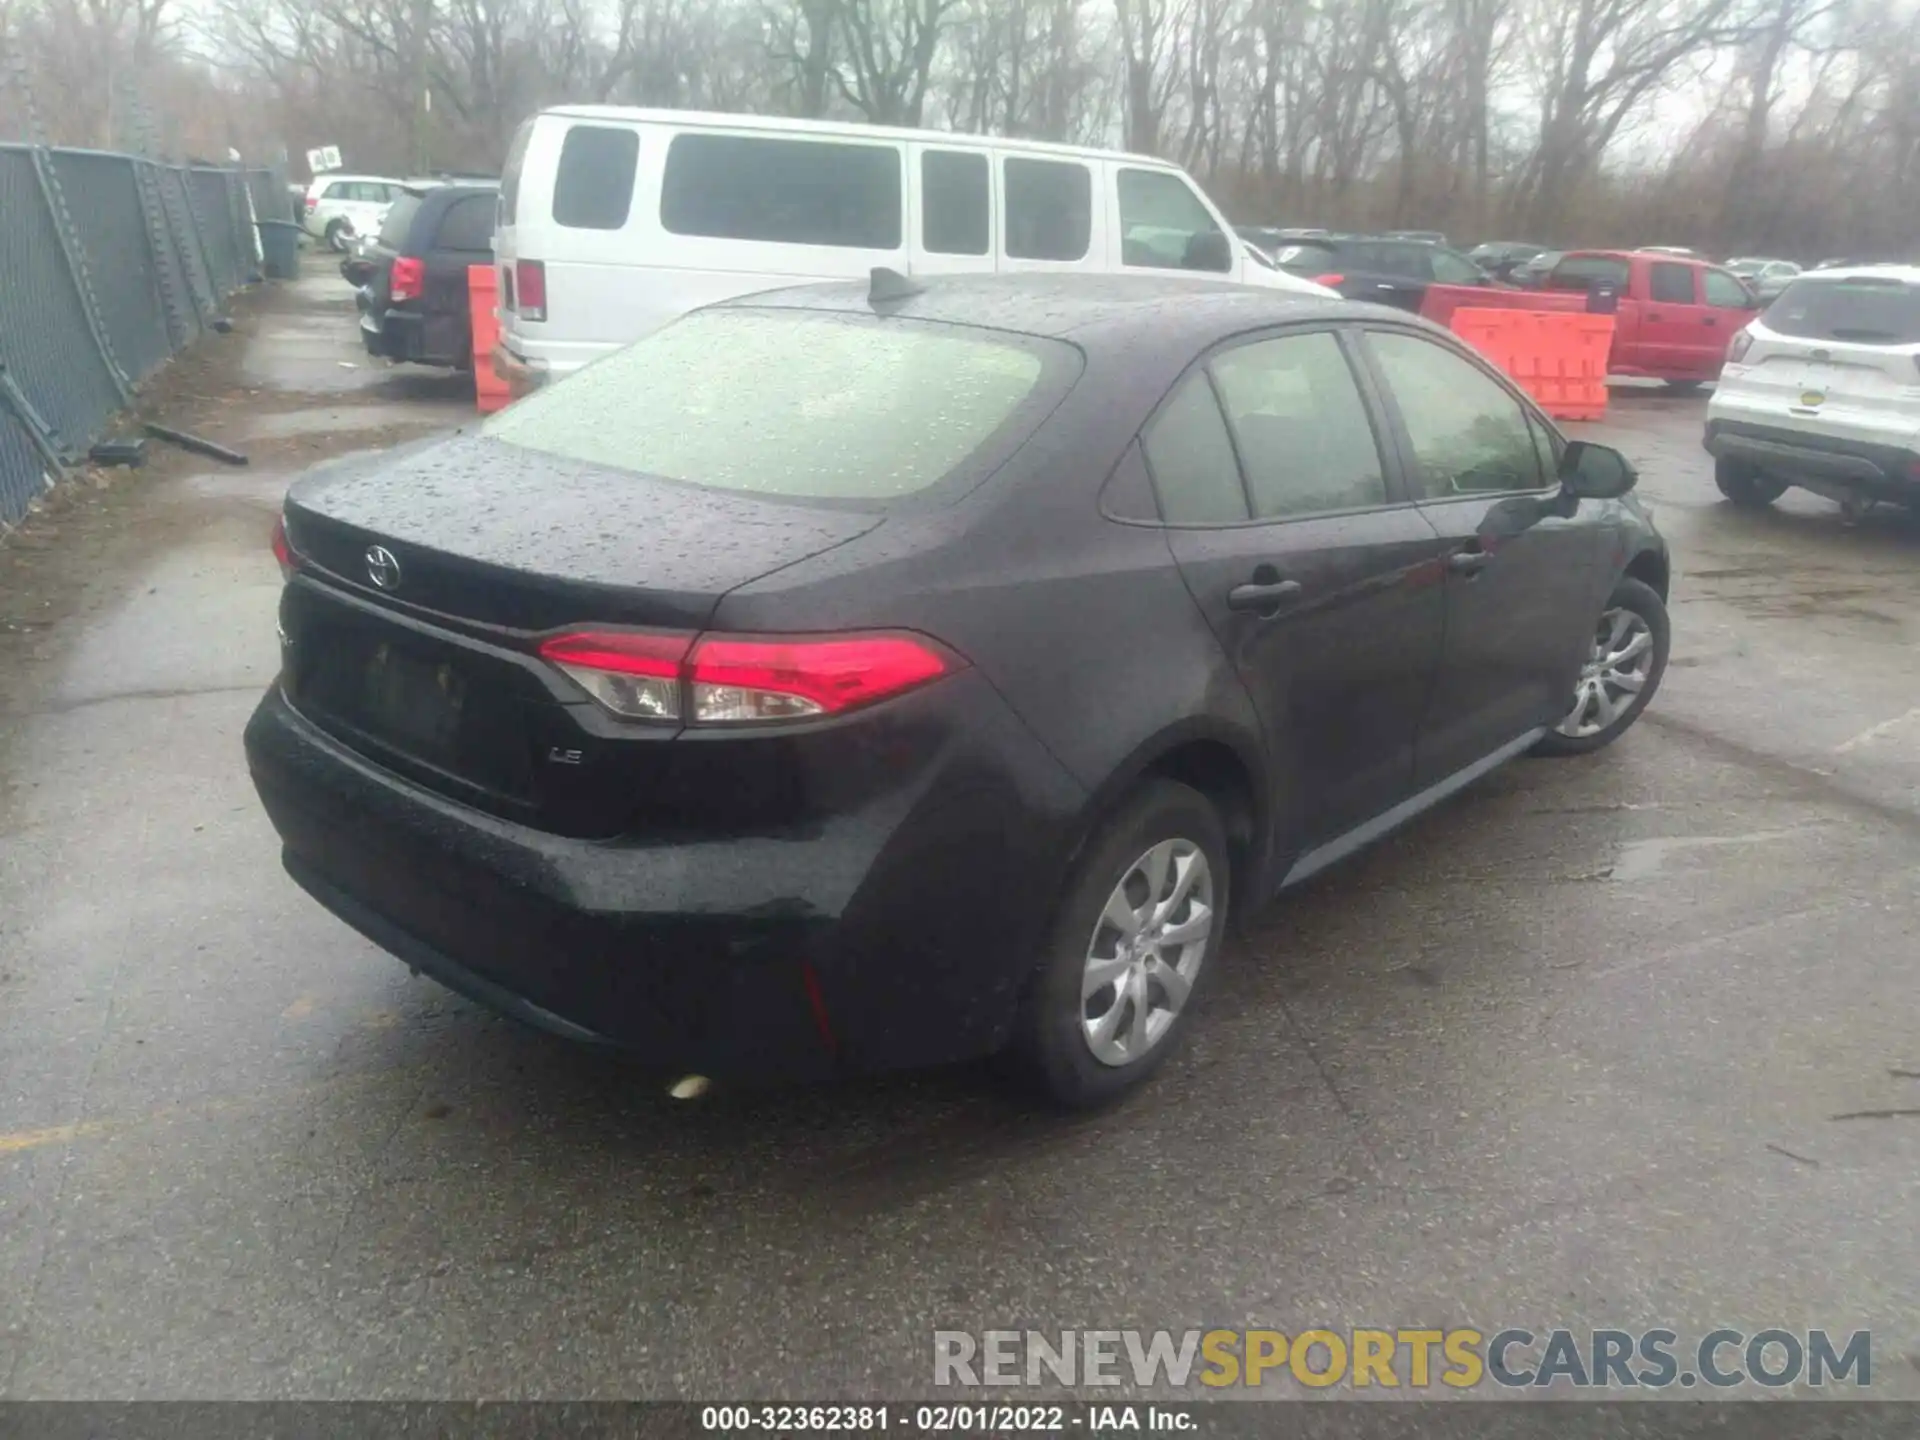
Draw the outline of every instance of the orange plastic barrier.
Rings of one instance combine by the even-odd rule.
[[[1498,308],[1459,308],[1452,312],[1450,329],[1518,383],[1552,418],[1567,420],[1593,420],[1603,418],[1607,405],[1606,375],[1615,325],[1615,316]]]
[[[495,372],[492,359],[498,336],[497,302],[498,276],[493,266],[469,266],[469,302],[472,337],[473,370],[478,407],[483,414],[496,411],[507,405],[512,398],[506,385]]]

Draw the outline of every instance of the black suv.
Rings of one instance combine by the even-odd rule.
[[[1346,298],[1381,303],[1418,313],[1430,284],[1491,285],[1497,282],[1472,261],[1452,249],[1426,241],[1392,237],[1330,236],[1292,243],[1280,250],[1275,258],[1282,269],[1329,286]]]
[[[391,205],[379,235],[364,256],[369,272],[358,293],[361,337],[368,353],[413,363],[469,369],[473,360],[468,288],[468,267],[491,264],[498,186],[493,183],[453,183],[407,188]]]

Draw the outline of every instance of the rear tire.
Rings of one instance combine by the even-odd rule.
[[[1018,1021],[1012,1056],[1028,1081],[1048,1099],[1067,1108],[1087,1108],[1112,1102],[1142,1084],[1180,1043],[1194,1004],[1226,938],[1230,896],[1229,852],[1222,820],[1210,800],[1185,785],[1157,778],[1144,786],[1100,829],[1075,869]]]
[[[1573,703],[1566,717],[1534,746],[1534,753],[1545,756],[1587,755],[1612,743],[1634,723],[1657,691],[1669,658],[1670,624],[1664,602],[1652,587],[1632,577],[1621,577],[1598,620],[1592,654],[1577,684]]]
[[[336,219],[327,225],[324,236],[325,242],[330,249],[339,253],[345,253],[351,242],[351,227],[345,219]]]
[[[1789,488],[1785,482],[1764,475],[1747,462],[1729,458],[1718,458],[1715,467],[1715,483],[1723,495],[1736,506],[1747,509],[1762,509],[1768,507]]]

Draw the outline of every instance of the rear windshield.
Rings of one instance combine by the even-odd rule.
[[[995,444],[1023,439],[1078,371],[1078,352],[1059,342],[901,320],[776,310],[722,309],[697,312],[498,413],[483,429],[492,439],[566,459],[639,472],[718,489],[813,499],[882,502],[925,490]]]
[[[1547,279],[1548,288],[1558,290],[1588,290],[1597,285],[1609,285],[1622,289],[1627,286],[1630,274],[1630,263],[1623,258],[1603,256],[1568,256],[1556,263]]]
[[[424,197],[410,192],[402,192],[391,204],[382,222],[377,243],[383,248],[397,253],[403,250],[415,215],[423,202]]]
[[[1857,343],[1900,345],[1920,343],[1920,288],[1894,277],[1825,278],[1805,277],[1793,280],[1764,314],[1764,324],[1776,333],[1792,337]]]
[[[1279,249],[1274,257],[1282,267],[1292,270],[1324,270],[1335,261],[1335,252],[1332,246],[1310,243],[1294,243]]]

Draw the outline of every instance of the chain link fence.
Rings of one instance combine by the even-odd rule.
[[[287,187],[268,171],[167,165],[123,154],[0,144],[0,527],[17,522],[66,464],[77,463],[138,385],[218,319],[224,298],[259,275],[260,251],[255,219],[294,220]]]

